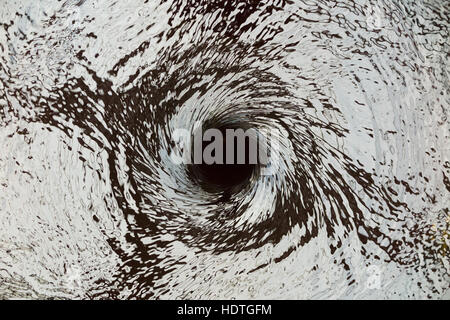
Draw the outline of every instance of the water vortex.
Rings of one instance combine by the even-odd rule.
[[[0,145],[6,152],[0,156],[0,297],[181,298],[434,298],[449,297],[449,125],[448,43],[449,3],[432,1],[197,1],[97,1],[43,3],[6,4],[0,15]],[[201,129],[254,129],[253,139],[267,145],[275,157],[267,163],[221,164],[176,163],[173,154],[194,158],[192,141],[180,144],[179,128],[191,138]],[[245,159],[252,154],[245,145]]]

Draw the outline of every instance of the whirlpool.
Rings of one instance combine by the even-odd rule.
[[[450,2],[437,0],[244,0],[123,0],[7,1],[0,6],[0,299],[450,299],[450,208],[449,44]]]

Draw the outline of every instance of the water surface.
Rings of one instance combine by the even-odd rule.
[[[91,0],[66,1],[24,0],[4,2],[0,9],[0,248],[0,298],[121,298],[130,299],[331,298],[449,298],[450,155],[448,53],[449,1],[133,1]],[[280,160],[270,175],[263,175],[257,167],[247,182],[232,190],[208,189],[186,166],[173,164],[170,155],[176,145],[172,132],[181,127],[194,132],[196,122],[224,125],[234,124],[278,132]]]

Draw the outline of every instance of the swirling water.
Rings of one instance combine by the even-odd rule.
[[[450,190],[448,42],[449,1],[334,1],[292,0],[268,1],[215,1],[8,0],[0,9],[0,298],[249,298],[449,298],[449,258]],[[181,127],[193,131],[196,122],[237,123],[278,132],[280,161],[271,175],[252,174],[248,182],[231,191],[206,190],[185,166],[170,161],[174,129]]]

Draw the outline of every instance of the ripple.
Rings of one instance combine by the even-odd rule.
[[[67,1],[63,4],[10,3],[1,14],[0,53],[0,144],[7,152],[0,156],[0,206],[2,214],[0,229],[0,297],[177,298],[438,298],[448,296],[449,280],[448,247],[449,214],[448,107],[448,78],[446,68],[449,17],[444,3],[401,1],[326,2],[304,1],[232,1],[189,4],[185,1],[120,3],[105,0],[101,3],[86,1]],[[190,143],[180,144],[174,132],[182,127],[191,138],[200,128],[252,128],[276,156],[268,165],[234,166],[202,166],[173,162],[173,154],[193,147]]]

